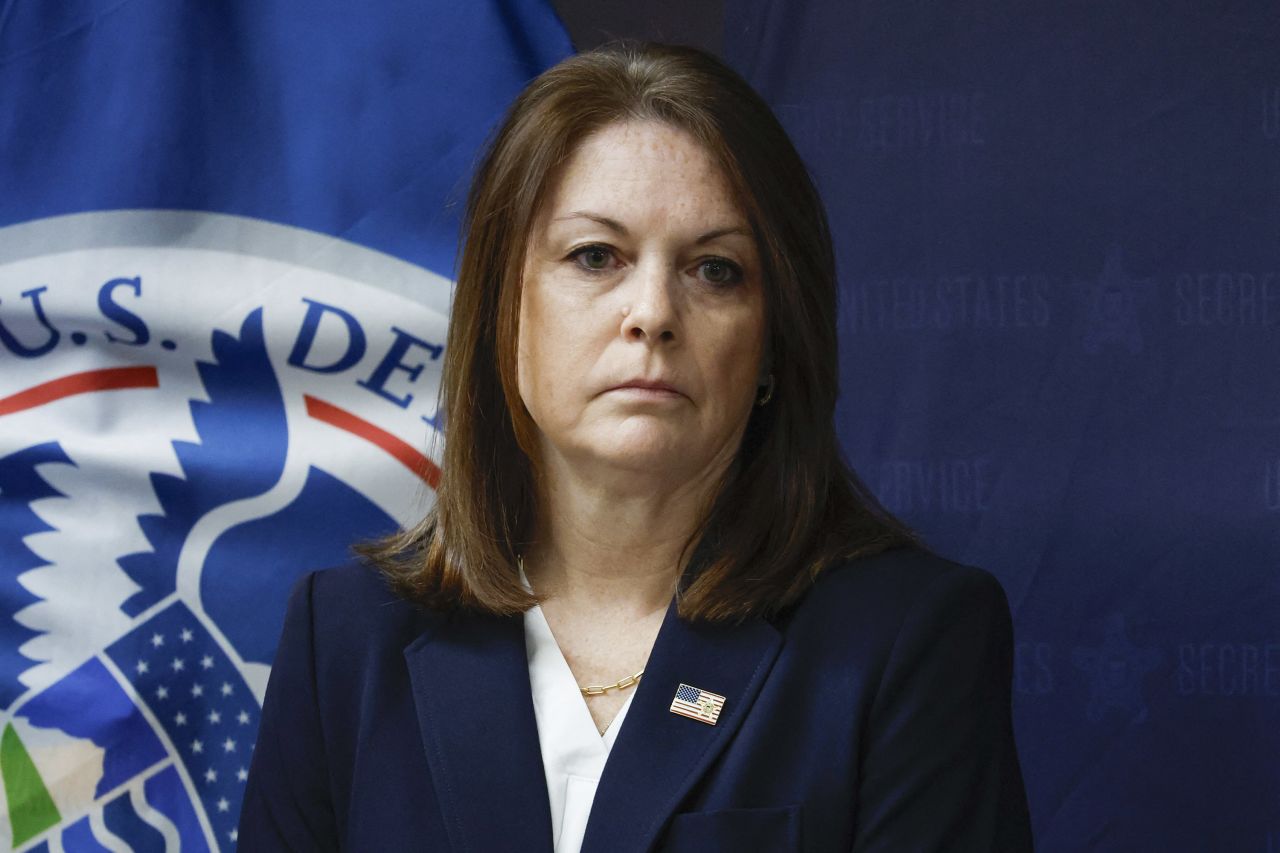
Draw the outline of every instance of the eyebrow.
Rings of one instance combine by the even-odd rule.
[[[629,230],[618,221],[608,217],[585,211],[575,211],[567,215],[554,218],[553,222],[563,221],[584,218],[597,222],[624,236],[629,236]],[[755,237],[747,228],[739,226],[729,226],[707,232],[699,236],[694,242],[699,245],[703,244],[719,237],[731,234],[737,234],[751,238]]]

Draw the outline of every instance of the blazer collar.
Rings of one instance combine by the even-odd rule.
[[[550,810],[529,680],[522,615],[508,618],[457,614],[436,620],[405,652],[422,739],[450,840],[458,851],[552,851]],[[582,848],[583,853],[639,853],[650,849],[673,813],[732,738],[753,703],[782,643],[778,630],[760,617],[735,625],[692,624],[677,618],[675,597],[669,605],[637,690],[611,751],[594,800]],[[726,697],[717,722],[712,725],[671,713],[670,704],[681,682]]]
[[[404,649],[421,736],[446,830],[454,851],[553,851],[550,809],[533,707],[521,616],[504,618],[457,612],[451,615],[434,614],[429,629]]]
[[[781,645],[780,632],[761,617],[733,626],[690,623],[678,618],[674,598],[667,612],[636,693],[609,756],[594,799],[582,848],[583,853],[639,853],[650,849],[682,801],[731,740],[755,700]],[[670,712],[670,706],[681,683],[726,697],[716,724],[712,725]]]

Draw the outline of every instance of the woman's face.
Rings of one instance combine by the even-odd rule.
[[[523,271],[518,343],[518,384],[521,397],[538,428],[544,461],[618,469],[640,478],[717,476],[735,455],[757,392],[765,334],[765,305],[758,252],[745,215],[734,200],[727,178],[691,135],[663,124],[634,121],[609,125],[585,139],[555,177],[531,233]]]

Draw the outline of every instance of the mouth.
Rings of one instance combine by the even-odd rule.
[[[606,393],[612,393],[616,392],[638,397],[658,399],[684,397],[683,393],[673,386],[665,382],[659,381],[636,379],[608,388]]]

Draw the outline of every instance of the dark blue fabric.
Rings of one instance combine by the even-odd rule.
[[[831,568],[797,606],[773,621],[756,618],[734,626],[686,623],[670,606],[599,783],[582,847],[584,853],[736,850],[883,853],[923,850],[1017,853],[1030,850],[1030,824],[1011,724],[1012,629],[1007,600],[991,574],[909,548]],[[530,687],[522,617],[426,613],[393,596],[372,568],[353,564],[307,575],[294,586],[267,692],[241,813],[238,848],[243,853],[290,850],[402,850],[551,851],[551,823]],[[668,709],[681,683],[726,697],[715,726],[675,714]]]
[[[729,59],[771,102],[811,168],[829,207],[841,271],[842,396],[838,419],[846,454],[879,497],[943,554],[991,569],[1007,589],[1016,620],[1015,719],[1039,850],[1047,852],[1092,850],[1280,850],[1280,302],[1280,14],[1271,0],[1042,3],[978,0],[955,3],[727,0],[725,42]]]
[[[566,35],[547,2],[422,2],[402,0],[364,4],[275,0],[206,3],[189,0],[78,0],[72,3],[4,3],[0,35],[0,226],[61,214],[95,210],[149,208],[201,210],[263,218],[353,240],[447,275],[451,274],[460,211],[475,153],[502,111],[526,81],[571,51]]]

